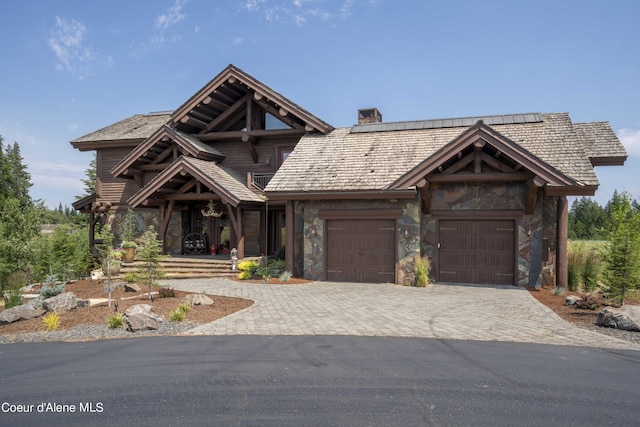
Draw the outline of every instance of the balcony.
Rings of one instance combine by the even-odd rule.
[[[260,190],[260,191],[264,191],[264,190],[270,181],[274,174],[264,174],[254,173],[250,173],[250,178],[249,182],[250,182],[252,186]]]

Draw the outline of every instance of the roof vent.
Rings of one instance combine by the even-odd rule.
[[[358,109],[358,124],[381,123],[382,121],[382,115],[377,108],[369,108],[365,109]]]

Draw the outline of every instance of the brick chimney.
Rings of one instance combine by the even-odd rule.
[[[368,108],[364,109],[358,109],[358,124],[381,123],[382,121],[382,115],[377,108]]]

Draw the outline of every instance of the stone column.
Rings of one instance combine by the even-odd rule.
[[[295,254],[294,250],[295,222],[294,202],[290,200],[286,201],[285,220],[285,235],[286,233],[285,242],[285,270],[294,273],[294,260]]]

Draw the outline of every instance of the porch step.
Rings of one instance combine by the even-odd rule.
[[[210,257],[195,257],[171,257],[164,259],[161,263],[166,277],[176,279],[201,278],[224,277],[229,278],[237,276],[239,272],[231,270],[232,262],[228,259],[222,259]],[[137,260],[132,263],[123,263],[120,271],[117,276],[121,277],[128,272],[134,272],[144,264]]]

